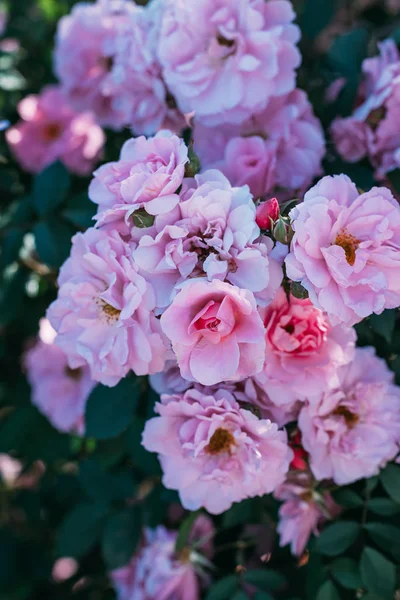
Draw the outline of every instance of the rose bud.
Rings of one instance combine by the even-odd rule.
[[[272,224],[277,220],[280,214],[280,210],[278,201],[276,198],[272,198],[263,202],[257,207],[256,214],[256,222],[260,229],[268,231],[272,229]]]

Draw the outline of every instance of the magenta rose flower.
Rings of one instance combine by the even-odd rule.
[[[202,537],[212,535],[214,531],[211,519],[202,514],[195,523],[192,531],[195,535],[190,541],[193,546],[186,548],[182,556],[176,555],[175,548],[177,533],[160,526],[153,530],[146,528],[144,532],[144,540],[137,553],[127,565],[110,573],[111,579],[117,594],[117,600],[152,600],[156,598],[160,600],[199,600],[201,584],[209,582],[209,578],[202,568],[205,560],[196,549]]]
[[[280,546],[291,544],[291,553],[300,557],[303,553],[311,534],[318,535],[320,526],[340,513],[340,508],[334,501],[330,493],[326,491],[317,492],[314,488],[315,483],[309,473],[304,472],[290,473],[288,478],[274,493],[275,498],[284,501],[279,510],[279,520],[277,530],[280,537]]]
[[[115,80],[113,69],[119,42],[131,25],[129,15],[144,10],[133,3],[119,0],[99,0],[93,3],[83,2],[76,3],[70,14],[59,19],[54,56],[54,66],[55,72],[73,107],[79,111],[92,111],[100,124],[117,130],[128,124],[128,117],[122,95],[132,93]],[[134,27],[140,27],[140,20]]]
[[[265,364],[263,370],[255,376],[260,385],[267,390],[271,400],[278,406],[290,404],[338,384],[337,368],[353,359],[355,350],[356,334],[353,328],[340,324],[332,327],[326,314],[315,307],[309,299],[298,299],[291,295],[287,296],[282,287],[268,306],[260,311],[266,330],[266,345]]]
[[[98,227],[105,224],[119,227],[126,234],[133,227],[132,214],[139,209],[143,209],[150,215],[164,214],[172,210],[179,202],[179,196],[177,192],[183,181],[185,169],[185,165],[188,161],[187,148],[182,140],[168,131],[161,131],[155,136],[148,139],[141,137],[129,140],[123,145],[119,161],[105,164],[94,173],[94,178],[89,187],[89,198],[98,205],[97,220]]]
[[[61,269],[58,281],[59,286],[58,297],[48,309],[48,318],[57,332],[56,343],[67,355],[70,368],[75,369],[88,365],[93,379],[109,386],[115,385],[132,370],[138,375],[153,373],[163,370],[166,354],[166,345],[159,321],[152,312],[155,306],[154,291],[138,273],[131,257],[131,247],[122,241],[116,232],[108,233],[102,230],[88,229],[84,234],[79,233],[74,236],[70,258],[66,261]]]
[[[300,65],[300,55],[296,45],[300,36],[299,28],[292,23],[295,16],[291,3],[285,0],[245,0],[239,3],[228,0],[206,0],[187,6],[183,0],[167,0],[162,22],[158,52],[167,85],[175,97],[181,110],[186,113],[195,112],[196,118],[212,126],[225,122],[240,123],[254,113],[263,110],[272,97],[281,96],[291,91],[295,85],[295,69]]]
[[[253,292],[258,303],[265,304],[271,300],[282,280],[283,275],[281,266],[271,255],[273,244],[272,240],[266,237],[260,238],[260,230],[256,223],[255,205],[247,187],[233,188],[225,177],[217,171],[209,171],[201,175],[197,175],[193,187],[181,194],[178,219],[166,225],[155,223],[155,227],[151,234],[141,236],[132,255],[142,274],[153,286],[157,295],[157,303],[160,308],[167,307],[179,289],[179,285],[189,277],[206,276],[208,280],[218,279],[227,281],[237,286]]]
[[[308,291],[313,304],[328,314],[333,323],[343,322],[351,325],[374,313],[380,314],[385,308],[394,308],[400,306],[400,207],[388,189],[376,186],[366,193],[360,194],[356,187],[346,175],[324,178],[306,193],[303,202],[290,211],[294,235],[289,253],[285,260],[288,278],[301,283]]]
[[[87,112],[79,114],[72,109],[61,89],[56,86],[46,86],[39,96],[31,95],[24,98],[18,105],[18,111],[22,120],[6,131],[6,139],[17,160],[25,170],[34,173],[40,172],[55,161],[61,161],[70,171],[79,175],[87,175],[91,173],[96,163],[100,159],[105,140],[104,132],[96,123],[92,114]]]
[[[265,349],[264,327],[258,312],[253,294],[247,290],[240,289],[227,283],[216,280],[209,282],[202,280],[194,280],[185,284],[161,317],[161,325],[164,332],[171,342],[183,377],[191,381],[196,381],[205,385],[212,385],[223,381],[238,380],[252,375],[260,371],[263,365]]]
[[[323,131],[319,120],[314,116],[312,107],[306,95],[302,90],[297,89],[282,97],[271,99],[265,110],[250,117],[237,126],[223,125],[214,129],[203,125],[195,120],[194,139],[195,149],[201,160],[202,168],[217,168],[225,174],[233,185],[248,185],[255,198],[268,197],[278,188],[294,191],[306,188],[321,171],[321,162],[325,152],[325,143]]]
[[[332,479],[339,485],[345,485],[359,479],[373,476],[397,455],[400,441],[400,389],[393,384],[394,375],[387,367],[385,362],[375,356],[374,348],[357,348],[354,362],[340,368],[338,372],[340,382],[339,386],[311,397],[300,413],[299,420],[303,445],[310,455],[310,467],[316,479]]]
[[[220,388],[211,396],[192,388],[183,395],[163,395],[160,403],[155,406],[159,416],[147,421],[143,434],[142,443],[147,450],[158,453],[163,471],[163,484],[169,489],[178,489],[183,507],[193,511],[203,506],[210,514],[219,514],[229,509],[233,502],[239,502],[245,498],[264,495],[273,491],[284,479],[293,455],[287,443],[286,433],[268,420],[259,420],[252,412],[242,409],[228,390]]]
[[[67,357],[61,348],[54,344],[56,333],[46,319],[41,319],[39,339],[24,355],[24,365],[31,388],[31,401],[49,420],[54,427],[60,431],[77,433],[83,435],[85,429],[84,418],[86,402],[96,383],[91,379],[89,367],[84,366],[73,369],[68,364]]]

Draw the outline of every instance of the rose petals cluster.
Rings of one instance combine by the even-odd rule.
[[[70,171],[79,175],[89,175],[100,158],[105,141],[104,131],[96,124],[93,114],[89,112],[78,113],[72,109],[62,90],[57,86],[46,86],[39,95],[28,95],[18,105],[18,111],[22,120],[6,131],[6,139],[17,160],[27,172],[38,173],[54,162],[61,161]]]
[[[362,194],[346,175],[325,177],[305,194],[304,202],[296,206],[290,213],[294,235],[289,253],[285,260],[288,278],[300,283],[308,291],[310,299],[314,305],[327,313],[333,323],[355,324],[373,313],[380,314],[385,309],[398,307],[400,303],[400,206],[386,187],[376,187]]]
[[[334,121],[331,129],[334,142],[339,153],[346,161],[355,162],[367,157],[375,169],[375,177],[383,180],[386,174],[400,167],[400,127],[396,126],[399,121],[400,107],[400,54],[394,41],[388,38],[379,45],[380,54],[376,57],[365,59],[363,63],[363,78],[360,84],[356,107],[351,115],[345,118],[338,117]]]
[[[354,360],[338,370],[339,385],[309,398],[300,413],[299,420],[303,446],[310,453],[310,468],[316,479],[331,479],[339,485],[345,485],[362,478],[367,478],[377,474],[391,460],[395,458],[399,450],[400,438],[400,388],[393,384],[394,375],[383,360],[377,357],[373,348],[357,348]]]
[[[268,420],[260,419],[251,412],[241,408],[229,391],[220,386],[212,396],[193,388],[183,394],[163,395],[155,408],[159,416],[147,421],[144,431],[142,443],[146,449],[158,453],[163,470],[163,483],[167,488],[179,490],[182,505],[189,510],[195,510],[203,506],[212,514],[218,514],[228,509],[232,504],[245,498],[270,493],[283,482],[293,455],[287,443],[286,432],[278,430],[277,425]]]
[[[216,168],[222,171],[234,185],[240,186],[248,184],[255,198],[265,198],[275,192],[283,189],[292,192],[301,189],[306,189],[321,172],[321,162],[325,152],[325,141],[321,125],[318,119],[314,116],[311,105],[306,95],[302,90],[297,89],[281,97],[272,99],[261,113],[253,114],[238,125],[230,125],[226,124],[216,128],[207,127],[195,120],[194,141],[196,151],[199,155],[203,168]]]
[[[161,371],[167,355],[167,343],[161,329],[159,321],[154,315],[155,299],[154,291],[139,273],[132,259],[130,245],[122,240],[117,232],[108,232],[92,228],[74,236],[71,254],[61,269],[58,281],[59,288],[58,297],[48,309],[48,318],[57,332],[56,343],[66,353],[70,367],[74,369],[88,365],[93,379],[109,386],[115,385],[132,370],[138,375]]]
[[[177,533],[160,526],[152,530],[147,527],[144,532],[144,539],[138,551],[127,565],[110,573],[112,582],[117,594],[117,600],[152,600],[156,598],[163,600],[199,600],[201,584],[208,581],[208,576],[200,567],[200,563],[204,561],[198,551],[205,553],[210,557],[212,553],[212,543],[208,542],[205,547],[201,540],[208,538],[214,534],[214,530],[211,519],[201,514],[194,523],[189,540],[190,546],[186,555],[181,558],[175,554],[175,548]]]
[[[206,0],[188,5],[184,0],[166,0],[161,27],[158,53],[166,83],[182,111],[188,113],[193,111],[199,120],[210,125],[217,125],[224,122],[239,123],[265,108],[271,98],[282,96],[295,88],[295,69],[300,65],[300,55],[296,45],[299,39],[299,29],[293,22],[295,15],[291,3],[286,0],[242,0],[236,3],[229,0]]]
[[[61,431],[83,434],[85,429],[84,419],[85,405],[90,393],[96,384],[91,378],[89,369],[86,365],[75,368],[71,368],[68,363],[67,356],[61,348],[54,344],[56,334],[47,319],[42,319],[40,323],[39,340],[24,354],[24,364],[27,374],[27,379],[31,386],[31,401],[49,420],[55,428]]]

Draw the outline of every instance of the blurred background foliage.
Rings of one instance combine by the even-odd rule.
[[[56,293],[57,270],[68,255],[72,234],[89,226],[95,208],[87,198],[88,179],[71,177],[61,164],[54,164],[35,178],[21,171],[13,160],[0,131],[0,453],[8,453],[22,462],[24,469],[14,486],[0,480],[0,600],[110,600],[115,597],[106,575],[108,570],[125,564],[135,550],[143,525],[177,525],[171,508],[178,502],[177,494],[162,489],[158,461],[139,445],[144,420],[150,416],[156,398],[145,378],[128,377],[112,390],[97,386],[88,402],[86,439],[58,433],[30,403],[30,391],[21,366],[21,356],[38,331],[38,323]],[[334,491],[336,499],[345,509],[340,519],[309,544],[310,554],[300,561],[291,556],[288,549],[279,549],[274,536],[278,503],[269,497],[246,500],[214,520],[217,528],[215,584],[206,593],[208,600],[244,600],[243,582],[252,583],[256,600],[284,599],[289,600],[392,599],[398,586],[400,551],[400,465],[389,465],[380,476]],[[335,114],[348,115],[354,106],[362,59],[376,53],[378,40],[391,36],[400,42],[400,18],[384,0],[296,0],[295,5],[303,35],[301,46],[304,61],[299,73],[299,86],[308,92],[316,113],[326,129]],[[43,86],[54,81],[52,70],[52,51],[58,18],[69,12],[74,0],[0,0],[1,9],[7,12],[8,22],[0,44],[0,120],[17,121],[16,105],[26,94],[39,92]],[[374,345],[396,374],[400,384],[400,334],[395,311],[386,311],[381,317],[374,316],[358,326],[359,344]],[[329,140],[325,166],[327,174],[345,172],[364,190],[375,184],[369,163],[345,164],[336,156]],[[75,557],[77,569],[66,581],[58,582],[53,567],[58,557]],[[108,131],[104,161],[114,160],[130,131],[117,134]],[[346,77],[346,84],[335,104],[325,103],[326,87],[338,77]],[[400,195],[400,173],[391,175],[392,186]],[[181,524],[181,537],[187,536],[188,522]]]

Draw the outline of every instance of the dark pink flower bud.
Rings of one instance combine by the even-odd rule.
[[[256,222],[260,229],[269,231],[271,228],[271,221],[274,222],[277,220],[280,214],[280,210],[278,201],[275,197],[263,202],[257,207],[256,214]]]

